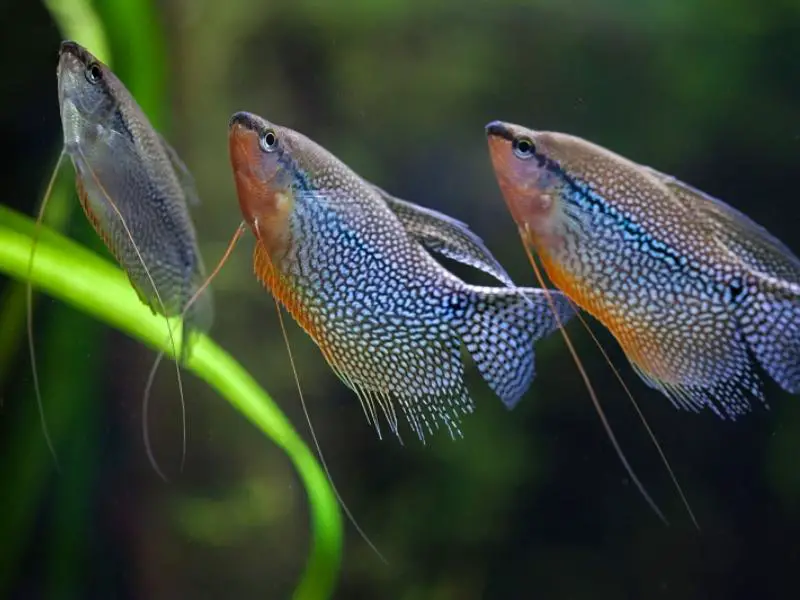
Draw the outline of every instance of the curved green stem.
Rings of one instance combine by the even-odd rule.
[[[192,349],[186,367],[209,384],[289,455],[303,481],[309,498],[313,537],[312,549],[303,579],[294,594],[296,599],[325,598],[332,594],[339,567],[342,541],[342,522],[336,497],[316,459],[271,398],[231,356],[205,335],[193,336]],[[123,272],[104,259],[50,230],[41,228],[30,283],[43,291],[136,338],[151,347],[171,354],[166,319],[153,313],[140,302]],[[34,226],[31,220],[0,205],[0,271],[20,279],[26,278]],[[181,328],[173,325],[175,332]]]
[[[87,0],[42,0],[58,25],[63,35],[68,39],[75,40],[90,49],[97,58],[110,66],[110,55],[108,41],[105,30],[94,9],[91,2]]]

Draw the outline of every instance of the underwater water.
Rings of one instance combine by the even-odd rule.
[[[302,132],[387,192],[468,223],[518,286],[539,287],[493,173],[483,126],[495,119],[580,136],[698,187],[746,214],[799,254],[796,170],[800,160],[800,4],[793,0],[638,2],[528,0],[359,1],[95,2],[47,2],[69,11],[88,6],[105,32],[112,67],[191,171],[202,203],[189,207],[207,270],[212,270],[242,218],[228,152],[228,120],[242,109]],[[615,340],[597,321],[587,320],[635,397],[672,466],[701,529],[696,530],[651,440],[599,350],[576,318],[566,326],[630,465],[670,522],[664,524],[642,498],[615,454],[562,337],[557,332],[536,344],[536,378],[513,410],[507,410],[468,360],[465,377],[476,409],[460,421],[463,438],[452,440],[444,427],[421,443],[401,419],[402,445],[383,423],[380,440],[353,392],[338,379],[309,335],[284,316],[304,397],[334,483],[359,524],[389,563],[385,564],[345,519],[343,547],[326,558],[336,578],[331,597],[444,600],[551,598],[732,599],[797,597],[800,554],[800,400],[769,380],[764,390],[770,410],[755,402],[753,412],[734,421],[677,409],[639,379]],[[307,490],[286,453],[193,373],[183,370],[187,425],[186,458],[181,471],[181,407],[173,365],[163,363],[149,404],[149,440],[168,483],[153,471],[142,440],[142,393],[155,353],[139,341],[44,293],[35,294],[34,331],[45,414],[60,462],[57,472],[41,429],[26,346],[24,296],[4,268],[0,274],[0,598],[61,599],[290,598],[303,578],[313,534]],[[5,77],[0,78],[0,129],[6,149],[0,204],[34,217],[62,142],[56,79],[59,43],[70,36],[42,3],[4,0],[0,10]],[[213,283],[215,314],[210,336],[252,374],[314,452],[272,297],[253,275],[253,235],[246,235]],[[108,257],[79,207],[67,165],[47,221],[68,237]],[[499,285],[484,273],[445,258],[440,263],[470,284]],[[74,31],[86,31],[91,18],[75,11]]]

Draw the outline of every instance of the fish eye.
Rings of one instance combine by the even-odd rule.
[[[515,138],[512,144],[513,150],[516,156],[522,159],[527,159],[533,157],[535,150],[535,145],[529,138],[523,137]]]
[[[93,63],[88,66],[85,74],[86,78],[89,83],[94,84],[98,83],[102,78],[102,71],[100,67],[97,63]]]
[[[271,130],[267,130],[260,136],[259,141],[260,145],[263,151],[268,152],[272,152],[276,149],[278,141],[275,133]]]

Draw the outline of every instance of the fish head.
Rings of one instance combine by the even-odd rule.
[[[83,47],[73,41],[63,41],[60,48],[57,72],[59,101],[64,135],[64,142],[68,150],[77,146],[88,136],[97,135],[99,127],[108,123],[109,117],[114,115],[118,110],[117,90],[123,89],[122,84],[109,68]]]
[[[263,243],[272,254],[285,246],[288,234],[288,218],[294,206],[294,191],[298,167],[292,158],[294,134],[292,130],[276,125],[257,115],[246,112],[237,112],[231,118],[229,124],[229,152],[240,209],[245,220],[258,240]]]
[[[578,168],[583,155],[580,144],[583,140],[561,133],[536,131],[517,125],[494,121],[485,126],[491,159],[501,192],[516,223],[525,237],[541,250],[562,245],[569,228],[569,220],[566,215],[575,215],[576,209],[572,204],[570,192],[570,173]]]

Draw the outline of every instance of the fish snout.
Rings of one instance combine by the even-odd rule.
[[[509,141],[513,141],[513,135],[508,126],[500,121],[496,120],[489,123],[485,126],[485,132],[489,138],[497,137]]]
[[[497,176],[502,177],[515,172],[515,162],[513,154],[512,141],[507,138],[504,134],[497,134],[490,132],[487,125],[487,141],[491,163]]]
[[[248,177],[258,177],[258,168],[260,161],[257,132],[244,123],[236,121],[235,122],[232,117],[229,129],[229,151],[231,163],[234,172],[237,176],[241,174]]]
[[[82,71],[84,67],[79,55],[72,52],[62,52],[59,53],[58,74],[59,80],[64,80],[65,76],[77,76]]]
[[[265,156],[260,147],[258,129],[254,128],[247,113],[237,113],[230,119],[229,138],[229,154],[241,212],[246,222],[252,227],[271,217],[275,210],[275,176],[268,157]]]
[[[259,128],[253,114],[241,111],[234,114],[229,121],[229,151],[231,163],[235,177],[254,180],[263,179],[264,174],[261,166],[262,158],[259,146]]]
[[[71,55],[76,57],[80,56],[81,52],[81,47],[75,42],[68,40],[66,40],[61,42],[59,49],[59,57],[66,55]]]
[[[492,121],[485,126],[490,156],[494,167],[498,174],[510,166],[507,162],[511,159],[512,148],[514,136],[508,125],[500,121]]]
[[[260,124],[258,118],[253,114],[246,111],[239,111],[234,113],[229,120],[229,131],[231,131],[235,128],[241,128],[255,132],[260,129]]]
[[[515,150],[515,139],[518,139],[514,127],[496,120],[485,126],[491,162],[502,195],[512,216],[519,227],[540,233],[551,229],[550,218],[553,211],[554,199],[549,190],[546,177],[537,161],[520,158]]]
[[[75,42],[67,40],[61,42],[59,49],[59,63],[58,67],[59,77],[62,77],[65,73],[80,74],[93,59],[84,48]]]

